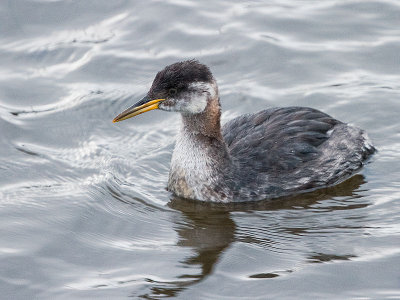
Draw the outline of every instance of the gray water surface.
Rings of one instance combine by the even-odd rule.
[[[154,1],[2,0],[0,6],[0,290],[2,299],[157,299],[167,297],[184,299],[400,299],[400,2],[393,0],[367,1],[294,1],[196,1],[182,0]],[[111,122],[113,117],[145,94],[158,70],[171,63],[195,57],[210,66],[219,84],[224,122],[244,113],[253,112],[269,107],[297,105],[317,108],[341,120],[366,129],[379,151],[360,173],[338,186],[295,197],[242,205],[218,206],[177,199],[165,190],[171,155],[180,120],[177,114],[154,111],[117,124]]]

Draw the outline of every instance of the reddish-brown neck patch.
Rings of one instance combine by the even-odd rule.
[[[217,95],[215,98],[208,98],[206,109],[202,113],[191,115],[182,115],[183,125],[188,132],[192,132],[195,134],[201,134],[205,136],[210,137],[216,138],[220,140],[223,140],[221,132],[221,128],[220,119],[221,113],[219,100]]]

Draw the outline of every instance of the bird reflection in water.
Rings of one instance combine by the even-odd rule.
[[[199,274],[183,274],[176,280],[168,282],[152,282],[151,295],[141,295],[145,297],[175,296],[189,286],[199,283],[212,273],[219,260],[229,246],[235,242],[256,243],[262,247],[270,247],[278,242],[266,234],[262,239],[256,239],[236,236],[238,229],[231,215],[237,212],[295,210],[308,210],[320,202],[326,200],[344,197],[354,199],[363,197],[358,193],[361,185],[365,183],[364,176],[358,174],[338,185],[303,194],[274,200],[223,204],[199,202],[175,197],[168,203],[169,207],[182,212],[186,222],[176,223],[175,229],[178,233],[179,239],[177,246],[182,247],[190,247],[193,251],[193,255],[181,261],[184,270],[200,269]],[[365,201],[348,201],[342,200],[339,205],[333,206],[325,205],[321,211],[348,210],[365,207],[370,204]],[[282,228],[282,230],[291,235],[307,234],[307,228]],[[324,254],[310,255],[308,262],[315,262],[321,257],[320,262],[329,261]],[[249,275],[249,278],[273,278],[280,275],[271,273]],[[343,260],[340,255],[332,256],[333,260]],[[313,208],[313,213],[319,213],[318,209]],[[351,259],[354,255],[349,255],[346,259]]]

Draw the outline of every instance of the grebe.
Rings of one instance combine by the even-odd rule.
[[[236,201],[248,201],[274,198],[307,191],[339,183],[357,171],[375,150],[364,131],[339,121],[316,109],[301,107],[270,108],[253,114],[242,115],[230,121],[221,128],[220,121],[221,112],[217,84],[208,67],[195,60],[173,63],[158,72],[147,95],[141,100],[118,115],[112,122],[121,121],[154,109],[178,112],[182,115],[182,124],[172,156],[168,185],[168,190],[180,197],[205,201],[225,202]]]

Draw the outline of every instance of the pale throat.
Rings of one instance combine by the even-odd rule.
[[[194,134],[188,132],[184,125],[182,123],[182,127],[178,135],[175,147],[172,156],[169,177],[169,182],[168,186],[171,191],[182,197],[191,198],[201,197],[201,192],[204,188],[204,187],[212,185],[213,173],[214,171],[212,167],[214,164],[212,159],[208,154],[204,144],[197,140]]]

